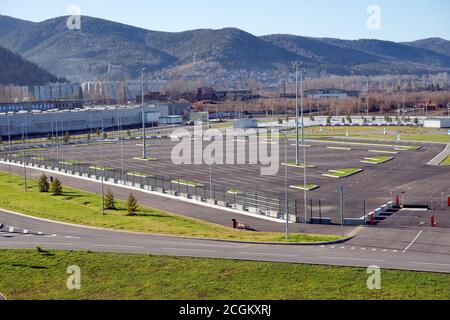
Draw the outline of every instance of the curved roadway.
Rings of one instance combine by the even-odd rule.
[[[143,254],[232,259],[326,265],[365,267],[376,265],[382,268],[450,273],[450,255],[443,253],[431,253],[413,249],[420,241],[419,237],[412,235],[405,235],[407,240],[398,247],[377,248],[375,243],[364,243],[366,231],[374,232],[378,229],[368,229],[351,241],[345,244],[309,246],[257,244],[169,237],[116,231],[71,225],[48,221],[8,212],[0,211],[0,221],[3,225],[0,231],[0,249],[32,249],[39,245],[45,249],[64,250],[88,250],[100,252],[139,253]],[[408,246],[403,248],[404,243]]]

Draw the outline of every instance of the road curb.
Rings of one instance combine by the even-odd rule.
[[[299,246],[317,246],[338,244],[343,243],[349,241],[357,235],[354,235],[341,239],[328,242],[300,243],[267,242],[244,241],[240,240],[231,240],[217,239],[205,238],[185,237],[172,235],[158,234],[139,232],[128,231],[111,229],[98,227],[88,226],[58,221],[37,217],[32,216],[1,208],[0,210],[5,212],[9,214],[45,222],[63,225],[73,227],[93,230],[113,232],[126,234],[143,235],[158,237],[163,237],[177,239],[193,240],[206,241],[212,241],[224,243],[254,244],[261,245],[270,245]]]

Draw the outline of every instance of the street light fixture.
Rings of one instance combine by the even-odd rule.
[[[300,62],[296,62],[292,65],[295,67],[295,72],[296,86],[295,90],[296,94],[296,99],[295,103],[296,107],[295,115],[296,131],[296,165],[299,166],[300,164],[300,156],[299,135],[299,106],[298,102],[299,98],[298,81],[298,77],[299,67],[301,67],[302,63]]]
[[[102,155],[102,145],[104,134],[104,128],[102,128],[101,132],[100,130],[99,145],[100,161],[101,181],[101,199],[102,211],[102,215],[105,215],[104,195],[104,171]]]
[[[142,115],[142,125],[143,145],[143,160],[147,159],[146,137],[146,128],[145,119],[144,100],[144,72],[146,69],[147,68],[142,68],[141,71],[141,80],[142,90],[141,95]]]
[[[26,156],[25,147],[26,149],[25,142],[25,125],[23,122],[22,127],[22,134],[23,152],[23,162],[24,180],[24,191],[26,194],[27,190],[27,176],[26,159],[25,161]]]
[[[288,180],[288,153],[287,149],[288,143],[288,138],[286,133],[281,131],[280,130],[280,134],[284,137],[285,143],[285,195],[285,213],[286,217],[285,234],[285,239],[288,240],[289,238],[289,197],[288,193],[289,189]]]

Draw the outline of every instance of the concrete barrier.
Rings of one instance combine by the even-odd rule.
[[[313,224],[332,224],[332,219],[330,218],[325,217],[321,218],[317,217],[314,217],[308,221],[310,222],[308,223]]]
[[[344,225],[351,226],[365,225],[365,223],[364,219],[356,218],[345,218],[344,221]]]

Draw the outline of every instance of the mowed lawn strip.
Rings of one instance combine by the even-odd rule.
[[[362,161],[360,162],[370,164],[377,164],[375,165],[382,164],[388,162],[395,159],[393,158],[395,157],[385,156],[380,156],[378,157],[374,157],[366,158]]]
[[[37,181],[28,178],[28,193],[23,193],[23,178],[18,176],[0,172],[0,208],[47,219],[89,226],[107,228],[126,231],[144,232],[155,234],[230,240],[273,242],[285,242],[283,233],[268,233],[244,231],[238,231],[218,225],[154,209],[140,207],[137,216],[126,216],[126,203],[122,201],[117,201],[118,211],[108,211],[105,216],[100,215],[101,197],[97,195],[70,188],[64,187],[64,196],[54,197],[47,193],[39,193],[37,187]],[[338,240],[339,236],[329,235],[292,234],[288,242],[320,242]],[[230,214],[230,227],[233,216]]]
[[[324,176],[336,178],[345,178],[354,175],[363,171],[362,169],[354,168],[346,168],[344,169],[328,170],[328,173],[322,175]]]
[[[444,166],[450,166],[450,156],[448,157],[447,158],[447,159],[442,162],[441,165]]]
[[[359,300],[450,300],[450,275],[445,274],[382,270],[382,290],[367,290],[367,270],[363,268],[336,267],[264,262],[190,258],[181,258],[126,254],[54,251],[42,252],[35,250],[0,250],[0,291],[10,300],[158,300],[307,300],[315,299],[322,300],[348,299]],[[67,266],[76,265],[81,268],[81,290],[68,290],[66,286],[67,278]]]

